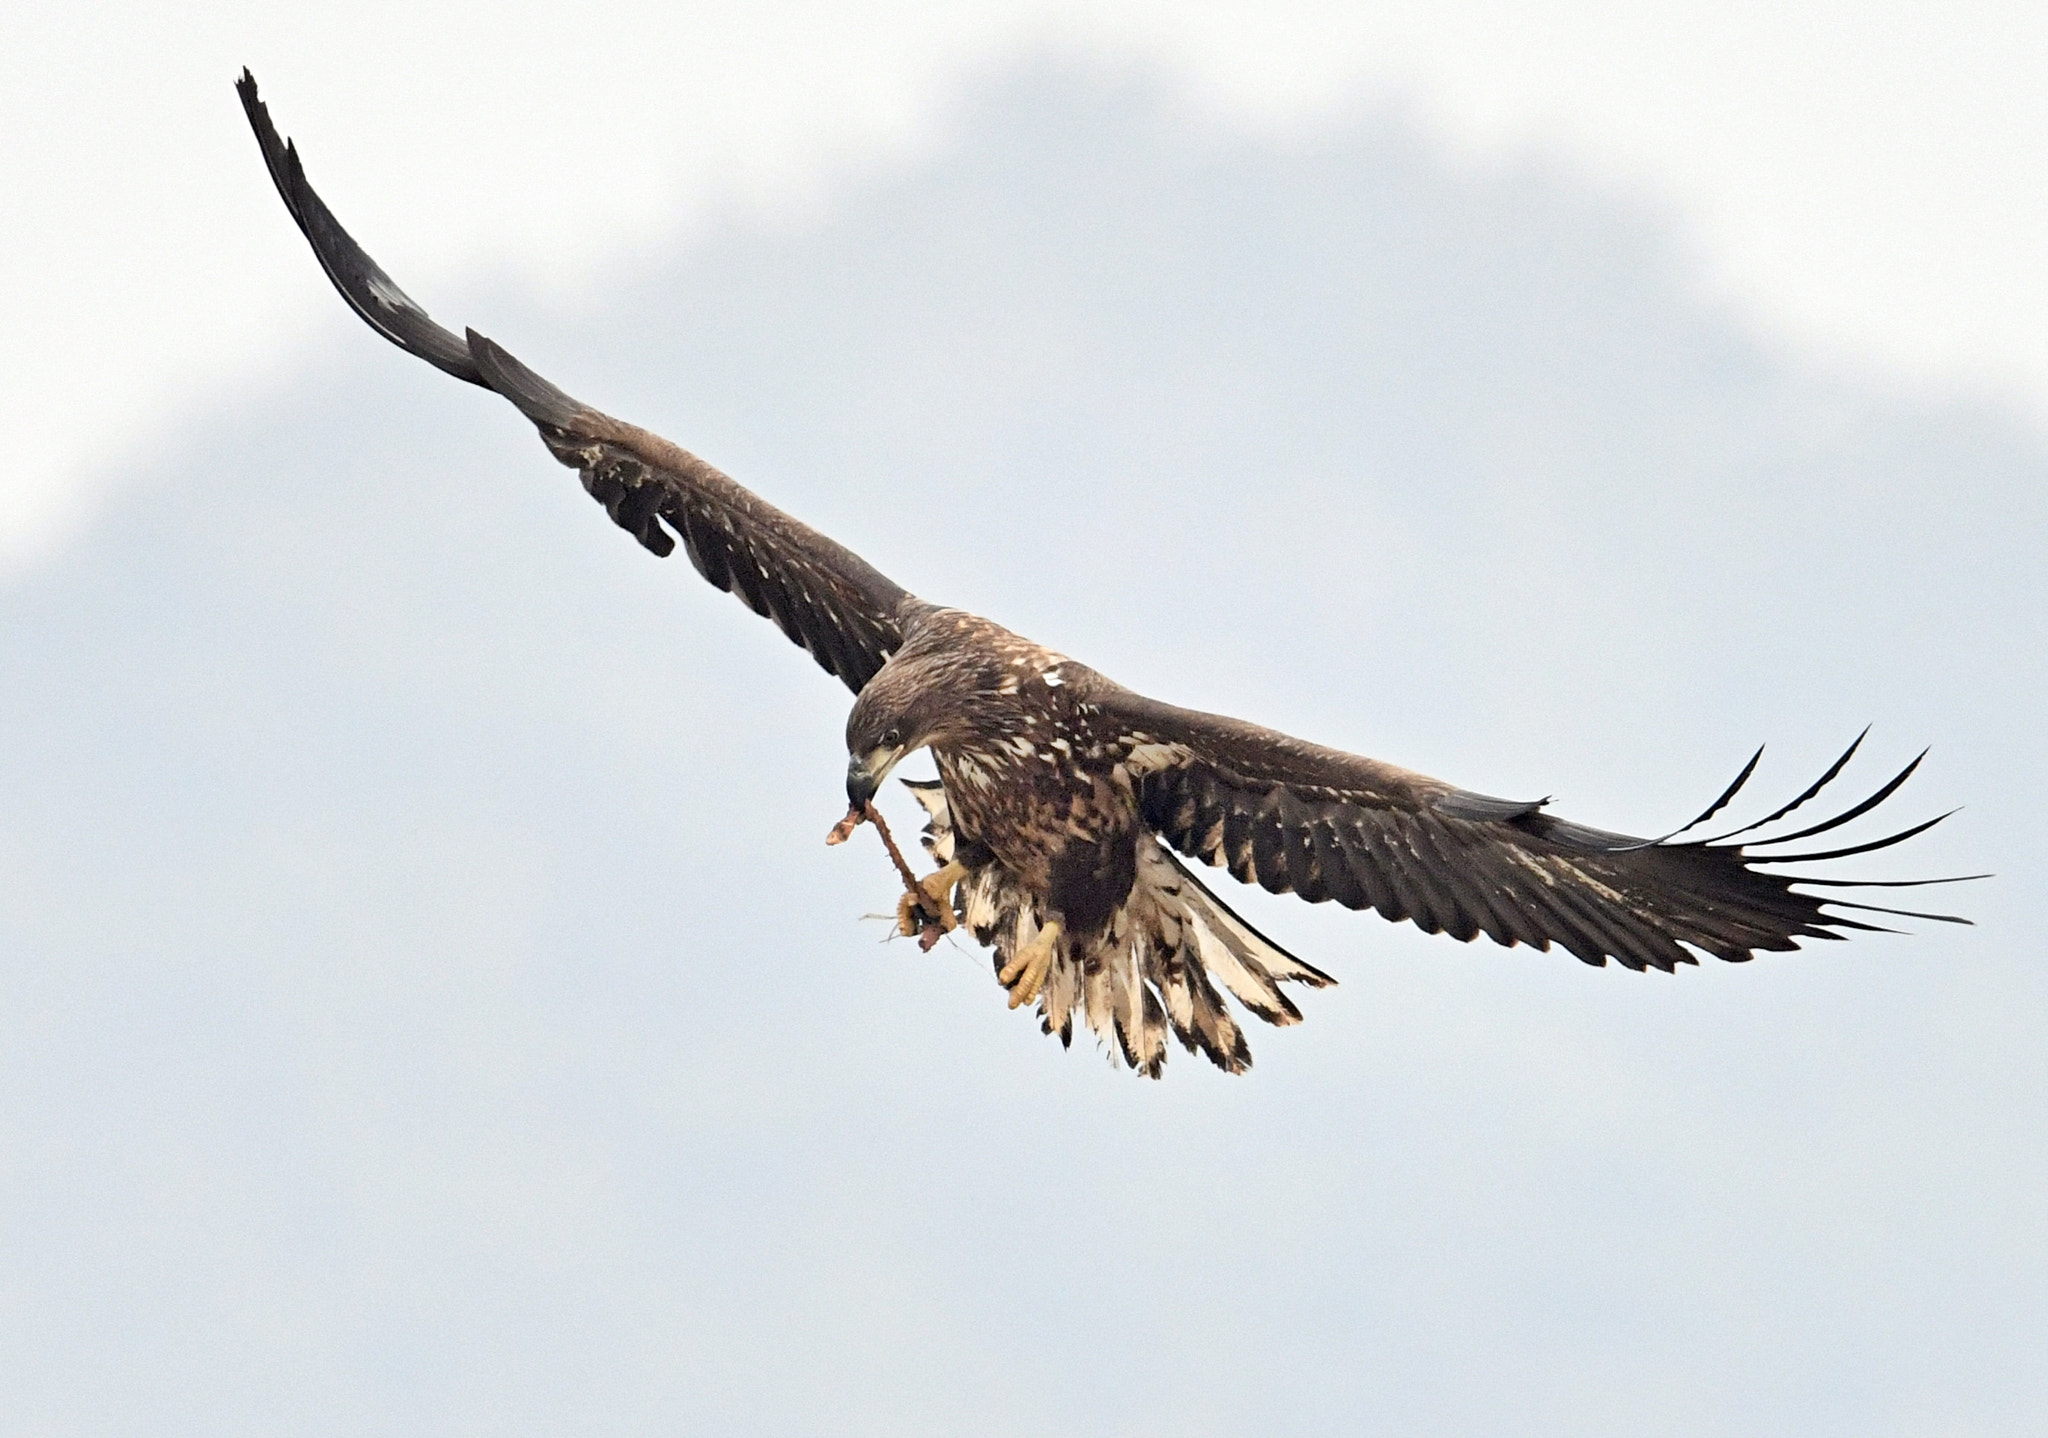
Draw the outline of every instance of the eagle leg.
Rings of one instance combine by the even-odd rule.
[[[905,937],[917,936],[934,921],[941,932],[959,927],[953,903],[953,890],[969,872],[965,865],[954,860],[919,882],[914,889],[909,889],[898,899],[898,932]]]
[[[1059,921],[1055,919],[1047,922],[998,974],[999,983],[1010,989],[1009,1007],[1013,1009],[1029,1003],[1038,997],[1049,975],[1061,929]]]

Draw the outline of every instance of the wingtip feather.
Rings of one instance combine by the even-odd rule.
[[[433,321],[424,309],[406,295],[347,232],[308,181],[294,143],[281,138],[265,104],[260,100],[253,73],[246,68],[235,86],[278,194],[336,290],[365,323],[392,343],[467,383],[485,384],[459,338]]]
[[[536,373],[494,341],[471,328],[464,330],[469,352],[489,386],[509,400],[536,424],[565,431],[581,416],[588,413],[588,408]]]

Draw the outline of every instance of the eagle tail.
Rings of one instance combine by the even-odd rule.
[[[1077,1012],[1120,1061],[1137,1072],[1157,1079],[1163,1070],[1170,1036],[1231,1074],[1243,1072],[1252,1062],[1245,1034],[1223,998],[1225,992],[1268,1024],[1298,1023],[1302,1014],[1278,986],[1285,981],[1325,987],[1335,979],[1292,955],[1250,925],[1200,883],[1168,849],[1148,836],[1141,840],[1137,877],[1131,896],[1099,938],[1072,943],[1063,935],[1037,1002],[1042,1030],[1070,1046]],[[958,890],[958,916],[977,941],[993,949],[993,966],[999,975],[1039,932],[1045,920],[1038,901],[998,862],[973,869]],[[904,781],[927,814],[923,846],[941,866],[956,857],[956,842],[944,789],[938,781]]]

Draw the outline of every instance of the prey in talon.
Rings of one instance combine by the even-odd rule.
[[[959,923],[954,907],[954,890],[967,871],[959,864],[950,864],[917,882],[898,900],[898,932],[905,937],[919,936],[923,947],[927,952],[944,932],[958,927]]]
[[[1158,1078],[1173,1039],[1232,1074],[1251,1064],[1240,1013],[1277,1026],[1302,1018],[1290,993],[1335,982],[1242,919],[1184,861],[1225,868],[1232,879],[1310,902],[1331,901],[1458,939],[1562,949],[1588,964],[1671,971],[1709,956],[1730,962],[1880,928],[1877,915],[1967,921],[1845,897],[1954,879],[1861,880],[1782,866],[1823,865],[1909,840],[1945,815],[1864,842],[1805,844],[1883,805],[1920,763],[1917,758],[1860,803],[1791,819],[1844,771],[1862,737],[1813,784],[1763,818],[1717,833],[1697,833],[1738,796],[1757,759],[1694,821],[1658,838],[1635,838],[1564,819],[1543,799],[1507,800],[1250,723],[1157,701],[982,617],[924,600],[682,447],[575,399],[480,333],[442,328],[369,257],[312,189],[296,148],[282,140],[247,70],[236,85],[274,186],[341,297],[382,338],[458,379],[506,398],[616,524],[655,557],[682,550],[697,573],[771,621],[855,696],[846,729],[848,813],[830,834],[840,844],[865,819],[875,823],[905,885],[896,923],[928,948],[956,925],[985,947],[1012,1007],[1033,1005],[1042,1030],[1070,1043],[1076,1016],[1130,1069]],[[921,882],[901,857],[871,801],[898,762],[927,748],[940,777],[910,786],[929,816],[924,845],[940,867]],[[961,565],[995,544],[1034,553],[1057,586],[1062,534],[1019,520],[996,533],[955,537]],[[1165,552],[1156,533],[1121,535],[1120,561],[1140,573],[1163,562],[1227,567],[1228,534],[1215,537],[1216,556]],[[1454,534],[1431,550],[1441,565],[1516,563],[1528,568],[1532,593],[1570,587],[1541,557],[1476,555]],[[1329,633],[1325,664],[1370,664],[1369,638]],[[1279,601],[1218,588],[1213,605],[1242,612]],[[1324,559],[1310,515],[1297,536],[1304,555]],[[1272,502],[1250,476],[1241,500],[1265,514]],[[1492,717],[1504,727],[1518,718],[1506,701]],[[1208,672],[1187,677],[1191,688],[1217,688]]]
[[[897,931],[903,937],[919,937],[922,950],[928,953],[945,932],[959,925],[953,909],[952,889],[966,873],[965,867],[950,863],[920,882],[894,842],[884,819],[868,798],[851,804],[848,812],[827,835],[827,846],[841,845],[861,822],[872,822],[907,889],[898,902]]]

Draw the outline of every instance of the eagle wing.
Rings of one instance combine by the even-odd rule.
[[[657,435],[605,415],[573,399],[474,330],[460,337],[431,320],[352,239],[310,185],[294,145],[281,139],[247,69],[236,86],[276,187],[330,280],[354,311],[387,340],[456,377],[502,394],[535,424],[552,453],[580,473],[585,488],[623,528],[654,554],[668,556],[680,540],[700,574],[765,616],[856,693],[902,643],[903,616],[920,602],[849,550],[760,499],[709,464]]]
[[[1711,839],[1682,838],[1726,806],[1753,773],[1762,750],[1700,818],[1662,839],[1646,840],[1590,828],[1549,814],[1543,802],[1506,801],[1230,718],[1184,710],[1115,688],[1097,700],[1134,743],[1131,768],[1143,818],[1175,849],[1272,891],[1366,909],[1468,942],[1482,933],[1502,945],[1560,946],[1591,965],[1611,958],[1636,971],[1697,962],[1690,949],[1741,962],[1760,950],[1792,950],[1798,938],[1835,938],[1881,926],[1827,910],[1842,908],[1962,923],[1956,916],[1892,909],[1802,892],[1797,886],[1860,887],[1865,881],[1800,876],[1761,866],[1832,860],[1888,847],[1933,827],[1945,814],[1873,841],[1810,853],[1772,849],[1827,832],[1879,806],[1915,771],[1918,758],[1869,797],[1822,823],[1763,837],[1840,775],[1863,736],[1807,790],[1762,821]]]

